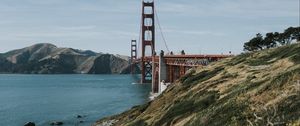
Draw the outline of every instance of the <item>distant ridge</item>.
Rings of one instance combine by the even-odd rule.
[[[125,56],[109,54],[97,53],[90,50],[81,50],[70,48],[61,48],[49,43],[40,43],[31,46],[6,52],[7,53],[0,54],[0,73],[11,73],[34,74],[72,74],[76,73],[87,74],[124,74],[129,73],[129,57]]]

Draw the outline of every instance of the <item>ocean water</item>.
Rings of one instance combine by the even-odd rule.
[[[7,74],[1,75],[0,73],[0,126],[23,126],[27,122],[31,121],[36,123],[39,126],[49,126],[50,123],[54,121],[60,121],[64,122],[64,126],[89,126],[99,119],[103,117],[119,113],[124,111],[135,105],[142,104],[148,101],[149,93],[152,87],[148,84],[133,84],[137,81],[136,78],[130,75],[23,75]],[[77,115],[84,116],[78,120]],[[79,121],[83,121],[83,123],[79,123]]]

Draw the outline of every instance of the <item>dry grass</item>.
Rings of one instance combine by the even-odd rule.
[[[245,54],[235,57],[226,59],[212,64],[206,67],[198,68],[195,73],[188,75],[169,88],[160,96],[155,100],[149,104],[143,112],[138,112],[139,109],[134,108],[128,112],[113,117],[111,118],[120,120],[117,125],[128,125],[133,122],[137,122],[141,124],[168,126],[180,126],[189,125],[193,126],[204,125],[247,125],[251,126],[264,125],[299,125],[300,110],[298,106],[300,105],[300,83],[300,68],[297,57],[292,57],[299,52],[300,44],[299,44],[266,50],[260,52]],[[134,118],[130,120],[127,117],[133,113]]]

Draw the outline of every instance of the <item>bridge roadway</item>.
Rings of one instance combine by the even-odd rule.
[[[153,93],[157,93],[161,92],[160,86],[161,82],[168,83],[172,83],[184,75],[191,68],[199,67],[201,66],[205,66],[212,62],[214,62],[231,56],[233,55],[165,55],[162,53],[158,56],[145,56],[143,60],[152,64],[152,79],[150,83],[152,83],[152,91]],[[138,64],[142,63],[142,59],[138,58],[131,63],[134,64]],[[142,66],[144,65],[139,65]]]

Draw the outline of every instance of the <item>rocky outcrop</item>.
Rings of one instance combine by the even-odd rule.
[[[11,69],[13,64],[5,58],[0,56],[0,73],[6,73],[11,70],[10,67]]]
[[[129,66],[129,62],[125,60],[115,56],[108,54],[98,56],[94,61],[94,65],[93,66],[88,73],[94,74],[107,73],[111,74],[114,73],[120,73],[125,69]],[[121,69],[122,71],[120,71]]]
[[[88,50],[80,50],[69,48],[59,48],[53,44],[45,43],[41,43],[28,47],[11,51],[0,55],[0,73],[13,73],[36,74],[69,74],[73,73],[104,74],[125,74],[129,72],[124,72],[125,69],[129,67],[129,57],[117,55],[98,53]]]
[[[55,126],[63,125],[65,123],[58,121],[54,121],[56,122],[51,122],[50,125]]]
[[[23,126],[35,126],[35,123],[33,122],[28,122]]]

